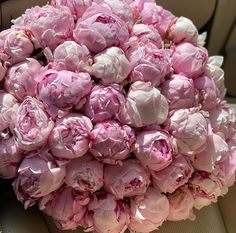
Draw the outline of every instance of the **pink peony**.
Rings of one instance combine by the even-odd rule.
[[[151,25],[149,25],[138,23],[139,24],[134,24],[132,29],[131,36],[128,43],[131,47],[132,45],[132,43],[141,43],[145,44],[148,43],[153,44],[158,47],[156,48],[161,48],[162,46],[162,39],[157,29],[155,29],[155,27]]]
[[[91,142],[91,146],[89,151],[99,160],[105,163],[112,164],[122,164],[122,160],[126,159],[129,155],[131,147],[134,142],[135,138],[134,131],[130,127],[126,125],[122,125],[115,121],[104,121],[106,122],[96,124],[90,135]]]
[[[82,225],[89,229],[87,231],[92,231],[98,233],[124,233],[129,223],[129,212],[128,205],[122,201],[116,200],[114,196],[110,194],[104,193],[97,193],[90,202],[88,206],[88,213],[85,219],[85,224]]]
[[[7,68],[5,62],[1,61],[0,62],[0,81],[2,81],[5,77],[7,70]],[[1,57],[1,53],[0,55]]]
[[[36,60],[31,58],[29,58],[25,61],[17,64],[9,68],[5,78],[5,82],[4,86],[6,90],[14,96],[20,101],[23,101],[26,96],[30,96],[34,97],[36,94],[36,87],[37,83],[36,79],[37,75],[39,75],[41,67],[40,63]]]
[[[43,152],[40,153],[35,155],[33,154],[25,158],[22,162],[18,170],[18,174],[17,178],[13,181],[13,187],[18,200],[24,203],[25,209],[35,204],[36,201],[40,198],[56,190],[63,184],[63,180],[65,176],[65,168],[57,165],[56,162],[46,157]]]
[[[87,9],[88,8],[91,6],[93,1],[91,0],[52,0],[51,3],[51,5],[56,6],[54,7],[67,6],[69,8],[75,19],[76,19],[80,18]]]
[[[206,49],[202,47],[195,47],[195,46],[191,44],[186,42],[187,43],[182,43],[178,45],[174,48],[172,59],[173,66],[175,73],[179,74],[183,74],[189,78],[195,78],[201,75],[204,71],[204,66],[206,65],[208,57],[208,54]]]
[[[150,175],[148,171],[148,170],[141,166],[141,165],[138,161],[134,160],[125,160],[121,166],[117,166],[107,165],[105,166],[104,175],[104,180],[105,184],[104,186],[105,190],[106,190],[116,196],[116,198],[121,199],[125,197],[132,197],[137,195],[141,195],[145,193],[149,185],[150,181],[149,179]]]
[[[224,83],[224,70],[220,68],[222,66],[223,62],[223,57],[219,56],[211,56],[213,57],[209,57],[208,61],[205,67],[205,75],[213,79],[218,90],[218,94],[221,99],[223,100],[225,96],[226,92],[226,89]]]
[[[158,171],[163,169],[170,165],[172,161],[172,156],[174,155],[173,146],[171,140],[171,139],[167,133],[160,131],[143,131],[137,135],[137,137],[135,145],[135,150],[134,152],[137,158],[139,159],[143,166],[155,171]]]
[[[173,113],[168,120],[168,124],[166,128],[176,140],[179,149],[181,154],[187,155],[191,155],[199,153],[206,147],[206,144],[208,132],[208,126],[207,121],[200,111],[196,108],[192,108],[190,109],[181,109],[174,112]]]
[[[153,171],[152,174],[152,178],[154,186],[158,188],[160,191],[166,193],[166,192],[171,193],[172,193],[178,188],[183,185],[187,183],[192,174],[194,170],[189,161],[183,156],[182,155],[178,155],[178,157],[174,159],[172,163],[166,168],[160,171]]]
[[[169,214],[167,219],[170,221],[177,221],[184,220],[188,219],[193,220],[195,219],[195,215],[193,213],[193,208],[194,200],[192,195],[190,191],[187,187],[183,186],[182,186],[173,193],[167,196],[169,201],[170,207],[170,209]]]
[[[16,114],[16,118],[14,131],[19,142],[21,148],[27,151],[31,151],[38,148],[47,142],[48,137],[54,125],[54,123],[47,115],[44,110],[42,103],[36,99],[31,97],[26,97],[20,106]]]
[[[135,198],[131,199],[131,214],[130,219],[129,230],[136,232],[148,233],[155,230],[156,229],[165,221],[169,213],[169,204],[168,200],[165,195],[161,194],[158,190],[156,190],[153,188],[149,188],[145,194],[141,196],[136,196]]]
[[[172,75],[170,79],[164,82],[161,86],[161,91],[163,95],[167,98],[169,105],[170,110],[177,109],[189,108],[194,107],[196,101],[194,85],[193,80],[186,77],[182,75]]]
[[[197,44],[199,35],[196,27],[190,19],[186,18],[181,16],[182,17],[176,18],[174,19],[169,27],[167,36],[169,40],[173,41],[178,44],[178,43],[185,42],[189,42],[193,44]]]
[[[88,117],[76,113],[72,113],[57,121],[57,123],[55,127],[52,131],[49,138],[49,142],[51,150],[54,156],[61,158],[74,159],[82,156],[88,151],[90,139],[89,134],[93,127],[92,123]]]
[[[226,142],[219,135],[212,133],[214,134],[209,135],[207,139],[207,147],[203,151],[198,154],[196,154],[194,160],[193,164],[194,168],[203,171],[209,172],[213,172],[217,163],[227,158],[228,154],[228,146]]]
[[[116,84],[113,84],[109,86],[104,86],[100,85],[94,86],[89,96],[85,105],[84,110],[85,115],[89,117],[93,122],[102,122],[106,120],[118,119],[122,109],[125,104],[125,99],[124,92],[121,86],[120,86]]]
[[[87,209],[87,206],[90,200],[88,193],[81,193],[69,187],[64,186],[56,191],[42,198],[39,203],[39,208],[53,218],[54,221],[58,228],[62,230],[75,230],[81,223],[81,221],[85,214]]]
[[[72,41],[66,41],[60,45],[54,50],[53,57],[53,68],[57,70],[66,70],[74,72],[78,72],[85,71],[87,66],[88,68],[92,63],[92,58],[89,51],[86,46],[77,44],[76,42]]]
[[[43,47],[48,47],[53,50],[61,43],[72,36],[72,31],[75,25],[73,17],[67,7],[60,7],[56,8],[50,5],[46,5],[42,7],[37,6],[26,10],[25,14],[13,21],[15,28],[20,27],[24,27],[30,30],[39,45]]]
[[[92,83],[90,75],[87,73],[76,73],[64,70],[62,71],[51,70],[47,70],[42,76],[41,80],[39,82],[37,90],[38,94],[37,96],[39,100],[40,100],[44,103],[46,111],[54,118],[58,117],[60,118],[64,116],[74,107],[78,109],[81,108],[86,101],[85,97],[89,94],[92,87]]]
[[[16,177],[17,177],[18,173],[19,164],[15,163],[14,164],[2,165],[0,165],[0,178],[7,179],[12,179]]]
[[[80,158],[73,160],[68,164],[67,163],[65,181],[67,185],[72,187],[73,188],[82,192],[87,192],[85,191],[94,192],[98,190],[103,187],[103,164],[93,158],[90,154],[87,154]]]
[[[154,25],[157,30],[158,30],[162,37],[165,37],[166,34],[170,24],[173,19],[174,19],[174,15],[170,12],[164,9],[160,6],[156,5],[156,2],[152,1],[142,1],[144,2],[142,11],[141,12],[141,19],[142,23],[150,25]]]
[[[135,127],[140,127],[147,126],[153,124],[163,124],[166,119],[168,115],[168,108],[169,110],[168,104],[166,98],[162,95],[158,89],[154,87],[149,83],[139,81],[132,84],[129,91],[127,96],[126,105],[123,110],[121,114],[121,121],[131,125]]]
[[[136,43],[127,50],[127,56],[131,63],[132,69],[130,76],[130,81],[133,82],[138,81],[151,82],[155,86],[159,86],[164,80],[166,76],[170,73],[171,69],[171,62],[169,50],[159,49],[154,44],[150,43],[144,44],[140,43]]]
[[[17,101],[14,96],[6,92],[2,91],[0,91],[0,132],[8,128],[9,127],[11,127],[15,119],[17,110],[18,110],[19,105]]]
[[[105,48],[113,46],[123,46],[124,43],[128,41],[129,37],[129,33],[128,28],[125,22],[117,16],[115,15],[105,7],[94,7],[90,9],[92,10],[86,12],[83,16],[81,20],[77,22],[77,24],[73,34],[74,39],[77,43],[86,45],[91,52],[95,52],[97,53],[103,51]]]
[[[206,76],[201,76],[194,80],[194,86],[196,89],[199,96],[198,98],[199,100],[199,104],[200,104],[202,109],[208,111],[214,108],[219,104],[220,100],[220,99],[218,96],[217,88],[213,80],[210,78]]]
[[[234,134],[235,136],[236,128],[236,113],[235,109],[231,108],[227,105],[225,104],[221,104],[223,105],[220,105],[210,111],[209,112],[210,116],[209,118],[211,123],[212,129],[213,127],[213,132],[217,133],[219,132],[223,133],[225,137],[227,140],[233,138]]]
[[[121,49],[117,47],[111,47],[98,54],[94,57],[94,63],[91,68],[91,74],[97,78],[100,78],[104,84],[120,83],[124,81],[128,76],[131,70],[131,66],[122,49]]]
[[[222,194],[222,185],[219,179],[214,175],[210,173],[200,171],[196,173],[195,173],[189,182],[189,186],[194,198],[194,207],[198,209],[200,209],[208,205],[212,203],[210,202],[216,202],[218,197]]]
[[[14,64],[23,61],[33,53],[34,47],[34,46],[31,39],[31,33],[29,30],[21,29],[23,30],[17,29],[13,29],[13,28],[1,32],[0,35],[0,49],[1,57],[6,61],[11,64]]]

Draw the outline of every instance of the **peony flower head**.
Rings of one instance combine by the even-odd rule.
[[[142,164],[143,166],[155,171],[158,171],[163,169],[170,165],[172,163],[172,159],[174,154],[174,150],[171,139],[167,133],[160,131],[143,131],[137,135],[137,138],[135,144],[135,150],[134,152],[136,156]]]
[[[111,193],[117,197],[115,198],[121,199],[125,197],[132,197],[137,195],[141,195],[145,193],[149,185],[150,181],[149,179],[150,175],[148,171],[148,170],[141,166],[141,165],[138,161],[134,160],[130,159],[132,160],[128,160],[124,161],[122,165],[120,166],[105,165],[104,172],[104,180],[105,184],[104,186],[105,190]]]
[[[48,47],[53,50],[60,44],[72,36],[72,31],[75,25],[73,17],[70,11],[67,7],[62,6],[57,8],[50,5],[46,5],[42,7],[37,6],[26,10],[25,14],[13,21],[15,28],[20,27],[26,28],[31,31],[34,38],[37,42],[36,43],[41,47]]]
[[[196,100],[196,92],[195,92],[193,80],[186,77],[182,75],[178,75],[174,74],[170,79],[165,81],[161,86],[161,93],[167,98],[169,105],[170,110],[188,108],[194,107]]]
[[[103,164],[96,160],[89,154],[85,154],[84,156],[71,161],[66,167],[66,174],[65,181],[68,186],[70,186],[76,190],[83,192],[94,192],[98,190],[103,187]]]
[[[55,161],[52,160],[46,156],[44,156],[44,152],[34,155],[26,157],[22,162],[18,170],[18,174],[17,178],[13,181],[13,187],[18,200],[24,203],[25,208],[32,206],[40,198],[47,195],[52,192],[56,190],[63,184],[63,180],[65,176],[65,168],[57,165]]]
[[[122,109],[125,104],[125,99],[124,92],[122,88],[122,87],[117,84],[113,84],[109,86],[97,85],[93,87],[90,94],[87,99],[86,103],[84,107],[84,111],[85,115],[89,117],[93,122],[102,122],[106,120],[120,119],[119,118]]]
[[[152,180],[155,187],[156,187],[162,192],[167,193],[165,192],[172,193],[176,190],[176,189],[185,184],[186,184],[194,171],[194,170],[190,162],[184,156],[180,155],[178,155],[178,157],[174,159],[172,163],[166,168],[160,171],[153,171],[152,174]]]
[[[81,225],[82,219],[86,213],[88,202],[89,204],[90,198],[87,192],[81,193],[70,187],[63,186],[56,191],[45,196],[40,200],[39,205],[40,210],[46,213],[53,218],[54,222],[59,229],[64,230],[74,230]]]
[[[197,47],[193,45],[190,43],[185,42],[180,44],[175,47],[173,52],[172,61],[173,67],[176,74],[182,74],[188,77],[189,78],[195,78],[203,74],[205,65],[206,65],[208,57],[208,54],[206,49],[202,47]]]
[[[139,81],[132,84],[128,93],[125,107],[122,111],[121,116],[121,122],[129,124],[135,127],[140,127],[147,126],[153,124],[163,124],[166,119],[168,115],[168,111],[169,107],[166,98],[162,95],[158,89],[154,87],[149,83]]]
[[[93,127],[92,123],[88,117],[76,113],[72,113],[57,121],[57,123],[51,133],[49,138],[49,142],[50,148],[52,152],[55,157],[70,159],[78,158],[84,155],[88,151],[89,147],[90,140],[89,138],[89,134]]]
[[[15,97],[20,101],[23,101],[26,96],[30,96],[35,97],[36,95],[37,76],[39,75],[41,69],[41,65],[40,64],[37,60],[30,58],[29,57],[26,61],[16,64],[9,68],[5,78],[4,88]]]
[[[64,116],[73,108],[77,108],[77,109],[81,108],[86,101],[85,97],[89,94],[92,87],[91,76],[87,73],[76,73],[65,70],[61,71],[51,70],[49,69],[41,75],[41,79],[37,87],[37,95],[38,99],[44,103],[46,110],[50,116],[54,118],[58,117],[60,118]]]
[[[94,57],[94,63],[91,68],[91,74],[97,78],[100,78],[104,84],[120,83],[124,81],[128,76],[131,70],[131,66],[122,49],[121,49],[117,47],[111,47],[98,54]]]
[[[135,137],[134,131],[130,127],[126,125],[122,125],[115,121],[107,121],[96,124],[90,135],[91,145],[89,151],[99,160],[105,163],[112,164],[121,164],[122,160],[126,159],[129,155],[131,148],[132,144],[134,143]]]
[[[178,44],[178,43],[185,42],[189,42],[193,44],[197,44],[199,35],[196,27],[190,19],[186,18],[181,16],[182,17],[176,18],[174,19],[169,27],[167,36],[169,40],[173,41]]]

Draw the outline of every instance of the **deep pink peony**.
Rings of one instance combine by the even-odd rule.
[[[143,167],[141,165],[138,161],[134,160],[126,160],[123,164],[119,166],[105,165],[104,176],[104,181],[105,183],[104,188],[109,192],[115,195],[117,199],[121,199],[125,197],[133,197],[133,196],[145,194],[146,191],[150,183],[149,177],[150,177],[149,171]]]
[[[39,208],[53,218],[54,221],[58,228],[62,230],[74,230],[80,225],[85,214],[87,209],[87,206],[90,200],[88,193],[81,193],[69,187],[64,186],[56,191],[45,196],[40,200],[39,204]]]
[[[161,194],[159,191],[154,189],[155,188],[149,188],[144,195],[140,196],[136,196],[135,198],[131,199],[130,210],[131,208],[131,214],[130,219],[129,230],[136,232],[148,233],[157,229],[166,219],[169,213],[169,204],[168,200],[165,195]]]
[[[172,163],[172,160],[175,153],[174,149],[174,145],[172,144],[172,140],[166,132],[158,131],[143,131],[137,135],[137,138],[135,144],[135,150],[134,152],[136,156],[140,161],[142,165],[152,170],[157,171],[164,169]]]
[[[55,157],[71,159],[77,158],[83,156],[87,152],[89,148],[90,138],[89,134],[93,127],[92,123],[89,118],[80,114],[72,113],[57,121],[55,126],[50,135],[49,140],[50,149]]]
[[[66,167],[66,174],[65,181],[68,186],[70,186],[76,190],[78,190],[82,192],[94,192],[98,190],[103,187],[103,164],[96,160],[88,153],[82,157],[75,160],[72,160]]]
[[[59,117],[60,118],[66,115],[73,108],[77,108],[77,109],[81,108],[86,101],[85,97],[89,94],[92,87],[91,76],[87,73],[76,73],[65,70],[61,71],[51,70],[49,69],[41,75],[37,89],[37,95],[38,99],[42,101],[45,105],[45,109],[49,114],[53,118]]]
[[[122,125],[116,121],[104,121],[106,122],[96,124],[90,135],[91,146],[89,151],[99,160],[105,163],[112,164],[122,164],[122,160],[126,159],[128,157],[131,150],[131,147],[135,140],[135,136],[134,132],[132,128],[126,125]]]
[[[8,71],[5,78],[5,82],[4,85],[5,89],[20,101],[23,101],[26,96],[30,96],[35,97],[36,95],[37,76],[39,75],[41,69],[41,65],[40,64],[37,60],[30,58],[29,58],[25,61],[17,64],[8,69]]]

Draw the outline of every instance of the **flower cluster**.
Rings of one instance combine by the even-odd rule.
[[[226,193],[235,180],[236,162],[236,142],[234,138],[236,130],[236,114],[225,102],[224,72],[221,68],[223,60],[218,56],[208,57],[208,52],[203,46],[204,42],[193,23],[185,17],[176,17],[170,12],[157,5],[154,0],[52,0],[51,4],[26,10],[25,14],[13,21],[12,27],[0,33],[0,178],[13,179],[13,187],[16,195],[26,208],[35,205],[53,218],[56,225],[62,230],[75,229],[81,226],[88,231],[99,233],[123,233],[127,228],[132,232],[148,233],[160,227],[165,220],[174,221],[189,219],[194,219],[193,208],[201,209]]]

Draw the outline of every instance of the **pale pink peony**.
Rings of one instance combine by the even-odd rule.
[[[65,6],[69,8],[75,19],[79,19],[87,9],[91,6],[93,1],[91,0],[52,0],[50,4],[56,7]]]
[[[212,78],[210,78],[206,76],[201,76],[194,80],[194,86],[197,91],[199,104],[200,104],[202,109],[208,111],[216,107],[219,103],[221,101],[219,97],[218,98],[218,93],[217,88]]]
[[[5,78],[4,88],[15,97],[20,101],[23,101],[26,96],[30,96],[34,97],[36,95],[37,75],[39,75],[41,67],[40,63],[36,60],[31,58],[29,58],[25,61],[17,64],[9,68]]]
[[[24,27],[28,29],[32,32],[33,36],[37,42],[35,43],[43,47],[48,47],[53,50],[61,43],[72,36],[72,31],[75,25],[73,17],[70,11],[67,7],[60,7],[56,8],[50,5],[46,5],[42,7],[37,6],[26,10],[25,14],[13,21],[15,28]]]
[[[56,162],[44,155],[44,151],[38,154],[33,154],[25,158],[20,165],[17,178],[13,181],[13,187],[18,200],[24,203],[25,209],[35,204],[36,201],[40,198],[58,189],[63,183],[64,178],[66,173],[65,168],[58,166]]]
[[[117,197],[115,198],[121,199],[125,197],[132,197],[137,195],[141,195],[145,193],[149,185],[150,181],[149,179],[150,175],[148,171],[148,170],[141,166],[141,164],[136,160],[127,160],[123,162],[123,164],[119,166],[105,165],[104,176],[104,180],[105,184],[104,186],[105,190],[111,193]]]
[[[131,70],[131,65],[124,53],[123,50],[117,47],[111,47],[98,54],[94,57],[94,64],[92,65],[90,73],[97,78],[100,78],[104,84],[119,83],[123,82],[128,76]]]
[[[1,32],[0,35],[0,48],[1,58],[11,64],[14,64],[23,61],[33,53],[34,47],[34,46],[31,39],[31,33],[29,30],[21,29],[23,30],[17,29],[13,29],[13,28]]]
[[[90,200],[88,193],[81,193],[69,187],[64,186],[56,191],[42,198],[39,203],[39,209],[43,211],[53,218],[54,222],[59,229],[64,230],[74,230],[80,226],[82,218],[83,218],[86,212],[88,204]]]
[[[154,26],[138,23],[139,24],[134,24],[131,32],[131,36],[128,43],[131,47],[132,45],[132,43],[142,43],[146,44],[147,43],[151,43],[158,47],[156,48],[161,48],[162,46],[162,39],[158,31]]]
[[[163,131],[143,131],[137,135],[137,138],[135,144],[135,150],[134,152],[137,158],[139,159],[143,166],[155,171],[158,171],[163,169],[170,165],[172,162],[172,158],[174,154],[174,149],[172,144],[171,139],[168,134]]]
[[[17,177],[18,173],[19,164],[18,163],[14,163],[12,164],[4,165],[0,165],[0,178],[7,179],[12,179],[16,177]]]
[[[16,98],[12,95],[6,92],[2,91],[0,91],[0,132],[8,128],[9,127],[11,127],[14,122],[17,110],[18,110],[19,105]]]
[[[149,188],[144,195],[140,196],[136,196],[135,198],[131,199],[131,208],[130,206],[131,212],[129,230],[136,232],[148,233],[157,229],[166,219],[169,213],[169,204],[168,200],[165,195],[161,194],[158,190],[156,190],[153,188]]]
[[[164,80],[166,76],[170,73],[171,69],[171,61],[170,54],[169,50],[160,49],[155,45],[151,43],[141,44],[143,43],[134,43],[134,45],[129,48],[127,52],[127,56],[130,62],[132,67],[132,71],[130,75],[130,81],[133,82],[138,81],[151,82],[155,86],[159,86]]]
[[[177,221],[184,220],[188,219],[193,220],[195,219],[195,215],[193,213],[193,208],[194,200],[192,195],[190,191],[187,187],[183,186],[176,190],[174,193],[167,196],[169,201],[170,207],[170,209],[169,214],[167,219],[170,221]]]
[[[187,43],[182,43],[173,48],[173,53],[172,60],[173,66],[175,73],[179,74],[183,74],[189,78],[195,78],[203,74],[205,65],[206,65],[208,57],[208,54],[206,49],[202,47],[197,47],[191,44],[186,42]]]
[[[128,205],[124,202],[120,200],[118,201],[113,195],[106,193],[97,193],[92,199],[88,206],[88,212],[84,219],[84,224],[82,224],[88,231],[92,231],[98,233],[124,233],[128,226],[130,217],[129,214],[129,209]]]
[[[200,209],[206,206],[211,204],[211,202],[216,202],[218,197],[223,194],[222,193],[222,185],[219,179],[213,174],[201,171],[195,173],[191,179],[189,181],[189,186],[194,198],[194,207],[198,209]]]
[[[27,151],[31,151],[38,148],[47,142],[48,137],[54,125],[54,123],[47,115],[44,110],[42,103],[36,99],[31,97],[26,97],[20,106],[16,114],[16,120],[14,126],[14,131],[19,142],[21,148]]]
[[[37,89],[38,95],[37,94],[38,99],[44,103],[46,111],[48,112],[50,116],[54,118],[58,117],[60,118],[64,116],[73,108],[77,108],[77,109],[81,108],[86,101],[85,97],[89,94],[92,87],[92,83],[90,75],[87,73],[76,73],[64,70],[62,71],[51,70],[47,70],[46,72],[41,75],[41,79],[39,82]]]
[[[99,160],[105,163],[112,164],[122,164],[122,160],[126,159],[128,157],[131,150],[131,147],[135,140],[135,136],[134,132],[131,127],[126,125],[122,125],[116,121],[107,121],[96,124],[90,135],[91,145],[89,151]]]
[[[186,184],[194,171],[194,170],[190,162],[184,156],[180,155],[178,155],[178,157],[174,159],[172,163],[166,168],[162,170],[157,172],[153,171],[152,174],[152,178],[154,186],[158,188],[161,192],[167,193],[173,193],[176,189],[185,184]]]
[[[60,45],[54,50],[53,55],[53,68],[57,70],[66,70],[74,72],[78,72],[85,71],[87,67],[91,65],[93,61],[89,51],[86,46],[77,44],[76,42],[72,41],[66,41]]]
[[[84,109],[84,111],[85,115],[89,117],[93,122],[102,122],[106,120],[109,120],[118,119],[122,109],[125,104],[125,99],[124,92],[122,88],[122,87],[117,84],[113,84],[109,86],[107,86],[97,85],[93,87],[90,94],[87,99]]]
[[[224,70],[220,68],[222,66],[224,57],[219,56],[211,56],[213,57],[209,57],[208,61],[205,67],[205,75],[213,79],[218,90],[219,94],[218,94],[221,99],[223,100],[225,96],[226,92],[226,90],[224,82]]]
[[[122,47],[124,43],[128,41],[129,37],[129,33],[128,28],[125,22],[117,16],[115,15],[105,7],[100,7],[102,6],[97,7],[93,7],[83,15],[82,19],[78,21],[75,29],[73,35],[75,41],[80,44],[83,44],[88,47],[91,52],[99,53],[103,50],[108,47],[115,46],[120,46]]]
[[[207,146],[204,151],[200,152],[200,153],[195,155],[193,164],[194,168],[203,171],[209,172],[213,172],[215,168],[217,163],[226,159],[228,155],[228,146],[224,139],[222,139],[219,135],[212,133],[214,134],[209,135],[207,139]]]
[[[143,8],[140,15],[141,15],[141,19],[142,23],[150,25],[152,25],[158,30],[162,37],[165,37],[166,34],[168,29],[171,22],[175,17],[172,13],[164,9],[160,6],[157,5],[156,2],[152,1],[144,1],[142,9]],[[142,4],[142,1],[138,1],[141,2]]]
[[[74,159],[83,156],[87,152],[89,148],[90,138],[89,134],[93,127],[92,123],[88,117],[76,113],[72,113],[57,121],[55,127],[52,131],[49,138],[49,142],[50,148],[54,156],[61,158]]]
[[[168,111],[169,107],[166,98],[162,95],[158,89],[154,87],[149,83],[139,81],[132,84],[128,93],[127,97],[126,104],[123,109],[121,115],[121,121],[127,124],[129,124],[135,127],[140,127],[147,126],[153,124],[163,124],[166,119],[168,115]]]
[[[211,124],[214,133],[223,133],[226,139],[227,140],[233,138],[234,134],[235,136],[236,128],[236,113],[235,109],[231,108],[226,104],[224,103],[209,111],[209,117]]]
[[[197,44],[198,42],[198,38],[199,36],[198,31],[196,27],[190,19],[186,18],[181,16],[182,17],[176,18],[172,21],[170,26],[168,30],[167,38],[172,41],[173,41],[178,44],[178,43],[185,42],[189,42],[193,44]]]
[[[191,155],[199,153],[205,149],[208,133],[208,125],[207,121],[201,112],[199,112],[197,108],[193,108],[189,109],[182,109],[174,111],[168,120],[168,123],[166,128],[170,133],[176,140],[179,149],[181,154],[187,155]]]
[[[194,107],[196,101],[194,85],[193,80],[186,77],[182,75],[172,75],[170,79],[164,82],[161,86],[161,93],[167,98],[169,105],[170,110],[177,109],[189,108]]]
[[[87,192],[85,191],[94,192],[102,188],[103,184],[103,164],[96,160],[89,154],[85,154],[83,157],[73,160],[68,164],[67,163],[65,181],[67,185],[72,187],[73,188],[82,192]]]

